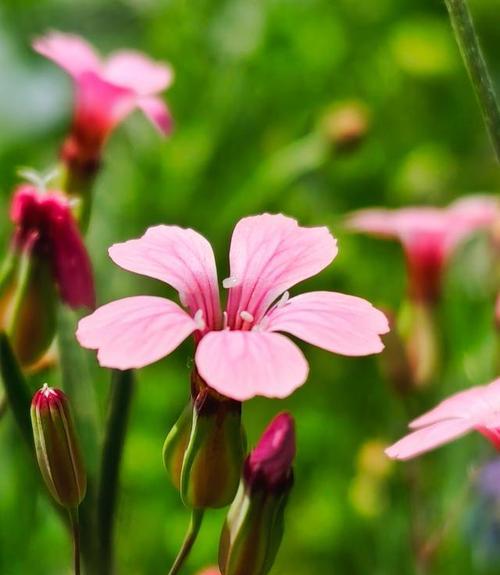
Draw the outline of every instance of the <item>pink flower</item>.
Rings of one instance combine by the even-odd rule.
[[[464,238],[475,230],[492,226],[499,213],[499,204],[496,198],[485,196],[471,196],[457,201],[446,208],[422,207],[409,207],[396,210],[376,209],[361,210],[349,217],[348,224],[353,229],[381,237],[398,239],[402,244],[406,255],[409,279],[409,289],[412,299],[427,302],[433,302],[439,299],[444,266],[455,248]]]
[[[210,567],[205,569],[204,569],[197,574],[199,575],[222,575],[217,567]]]
[[[409,459],[433,449],[459,437],[473,430],[480,432],[492,442],[496,449],[500,449],[500,377],[488,385],[474,387],[453,395],[425,414],[410,423],[410,428],[415,430],[387,449],[386,453],[390,458],[404,460]]]
[[[14,249],[21,251],[28,250],[34,256],[48,261],[62,300],[74,309],[83,306],[93,309],[95,305],[95,295],[91,263],[71,211],[68,200],[58,191],[39,192],[32,184],[24,184],[17,188],[12,201],[10,216],[15,228],[13,241]]]
[[[389,331],[386,317],[365,300],[352,296],[324,291],[312,292],[289,298],[287,290],[297,283],[317,274],[333,260],[337,253],[336,241],[325,227],[309,228],[300,227],[295,220],[281,215],[265,214],[241,219],[233,233],[230,250],[230,277],[222,282],[229,294],[225,313],[221,312],[214,254],[208,241],[195,231],[172,226],[159,226],[148,229],[143,237],[113,246],[108,250],[113,261],[125,269],[164,281],[175,288],[186,311],[171,301],[157,297],[141,296],[122,299],[103,306],[80,322],[76,335],[83,347],[97,349],[100,365],[120,369],[139,368],[156,361],[172,352],[189,334],[194,334],[196,345],[195,362],[199,373],[208,385],[224,395],[237,400],[245,400],[257,395],[285,397],[306,381],[308,365],[300,349],[280,332],[284,332],[335,353],[358,356],[381,352],[383,348],[379,335]]]
[[[116,126],[136,108],[141,109],[159,131],[167,135],[171,129],[171,116],[165,104],[158,94],[170,86],[173,78],[172,69],[167,65],[154,62],[137,51],[120,51],[113,54],[105,61],[101,60],[90,44],[78,36],[56,32],[52,32],[34,41],[33,48],[42,55],[53,61],[71,75],[76,87],[74,119],[72,133],[65,143],[62,151],[63,159],[68,163],[79,161],[80,165],[86,163],[98,162],[101,149],[107,137]]]

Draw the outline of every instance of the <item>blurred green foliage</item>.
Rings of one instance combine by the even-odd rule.
[[[371,205],[400,206],[420,202],[442,204],[463,193],[499,191],[500,176],[441,1],[416,0],[364,2],[357,0],[173,0],[3,0],[0,6],[0,179],[1,239],[5,246],[10,229],[7,217],[9,196],[17,180],[16,169],[26,165],[43,170],[53,165],[71,114],[71,86],[64,74],[30,50],[30,39],[49,28],[82,33],[104,52],[123,47],[137,48],[174,66],[177,80],[167,96],[176,124],[174,136],[163,142],[138,114],[113,135],[98,184],[88,243],[97,274],[99,302],[136,293],[171,294],[160,283],[133,276],[112,265],[105,252],[111,243],[139,235],[147,226],[162,222],[190,226],[207,236],[216,248],[221,278],[227,276],[227,252],[231,229],[240,216],[267,210],[284,212],[309,225],[327,224],[339,239],[340,253],[333,265],[308,285],[362,295],[380,306],[397,309],[404,295],[404,268],[399,247],[343,232],[340,219],[348,210]],[[401,575],[415,573],[411,519],[418,512],[428,535],[447,524],[432,572],[442,574],[494,573],[495,564],[473,526],[478,495],[466,491],[468,471],[491,455],[488,444],[475,435],[423,458],[418,465],[387,465],[380,448],[403,433],[409,416],[381,376],[377,358],[345,359],[307,346],[311,368],[310,381],[286,401],[253,400],[245,405],[244,414],[251,445],[276,411],[289,408],[296,416],[299,446],[295,488],[288,511],[287,530],[274,575],[348,574]],[[165,475],[161,459],[162,441],[186,402],[191,348],[187,343],[168,358],[139,373],[122,475],[117,544],[119,574],[127,575],[164,574],[180,544],[189,516]],[[59,521],[45,499],[9,413],[0,422],[0,574],[7,575],[68,573],[70,547]],[[447,393],[492,379],[494,344],[491,273],[485,238],[475,238],[459,250],[449,269],[441,316],[448,353],[444,378],[419,396],[417,409],[422,409]],[[497,0],[475,0],[470,2],[494,77],[500,76]],[[224,512],[209,513],[186,573],[214,562]],[[362,114],[361,128],[353,145],[340,146],[333,113],[348,106]],[[103,421],[110,377],[90,358]],[[415,472],[421,476],[418,500],[409,496],[408,483]]]

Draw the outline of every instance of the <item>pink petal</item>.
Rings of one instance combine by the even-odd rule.
[[[326,227],[307,228],[299,226],[296,220],[280,215],[263,214],[258,216],[244,218],[236,225],[232,238],[230,252],[230,276],[234,286],[230,290],[228,304],[229,325],[236,329],[241,326],[240,311],[246,311],[253,315],[256,321],[260,320],[268,307],[278,296],[295,284],[317,274],[333,260],[337,253],[336,241]]]
[[[308,364],[299,348],[287,338],[280,334],[252,331],[233,331],[225,330],[206,334],[199,343],[195,358],[197,368],[202,378],[213,388],[221,394],[239,401],[243,401],[258,395],[269,397],[286,397],[306,381],[308,373]]]
[[[444,400],[430,411],[414,420],[410,424],[410,428],[418,428],[436,423],[440,421],[462,418],[470,420],[475,424],[485,423],[491,416],[491,414],[500,410],[500,378],[487,385],[478,386],[459,392]]]
[[[84,318],[79,323],[76,336],[82,347],[98,350],[98,360],[101,366],[120,369],[140,368],[152,363],[169,354],[198,327],[196,322],[176,304],[164,298],[148,296],[137,296],[114,301],[99,308],[92,314]]]
[[[470,421],[464,420],[449,420],[436,423],[432,426],[423,428],[413,432],[403,438],[385,450],[389,458],[403,460],[409,459],[438,447],[452,440],[457,439],[473,429],[473,425]]]
[[[171,67],[163,63],[158,63],[138,52],[132,51],[119,51],[109,57],[106,62],[104,72],[104,78],[110,82],[133,91],[138,95],[145,96],[156,94],[164,90],[170,86],[173,80],[173,71]]]
[[[213,251],[208,241],[198,233],[191,229],[185,229],[175,226],[160,225],[148,229],[141,238],[114,245],[109,249],[110,256],[115,263],[127,270],[163,281],[174,287],[179,293],[182,301],[191,311],[193,315],[201,308],[207,328],[218,329],[221,319],[216,267]]]
[[[384,346],[379,336],[389,331],[388,321],[384,314],[365,300],[354,296],[331,292],[322,291],[306,293],[292,298],[285,304],[276,306],[264,319],[264,329],[272,331],[284,331],[312,344],[332,352],[350,356],[360,356],[381,352]]]
[[[114,85],[104,80],[97,74],[93,72],[85,72],[80,75],[77,85],[75,100],[75,124],[79,133],[87,134],[90,139],[92,135],[96,135],[98,139],[102,139],[135,108],[136,102],[134,94],[128,90]]]
[[[168,108],[164,101],[160,98],[152,97],[144,97],[137,100],[137,105],[143,112],[157,130],[163,135],[171,134],[173,122],[172,117]]]
[[[34,50],[40,54],[51,60],[70,74],[73,78],[78,79],[82,73],[91,71],[99,73],[101,65],[99,58],[90,44],[78,36],[70,34],[66,34],[58,32],[51,32],[45,36],[35,39],[33,43]]]

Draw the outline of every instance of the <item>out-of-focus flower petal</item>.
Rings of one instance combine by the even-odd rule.
[[[258,395],[269,397],[286,397],[305,382],[308,374],[308,364],[299,348],[282,334],[252,331],[231,331],[225,330],[206,334],[199,343],[195,358],[198,371],[207,384],[223,395],[239,401],[243,401]]]
[[[287,332],[307,342],[332,352],[350,356],[366,355],[380,352],[384,347],[379,335],[389,331],[388,322],[384,314],[362,298],[333,292],[309,292],[290,299],[285,305],[275,307],[264,319],[266,330]]]
[[[70,74],[74,79],[78,79],[82,73],[91,71],[99,73],[101,67],[101,63],[99,58],[90,44],[78,36],[59,32],[52,32],[44,36],[35,39],[33,43],[34,50],[43,56],[51,60]]]
[[[446,399],[433,409],[409,423],[411,428],[417,428],[435,423],[442,420],[460,418],[466,418],[479,423],[483,423],[490,419],[491,415],[500,411],[500,378],[487,385],[477,386],[471,388],[457,393]]]
[[[137,296],[118,300],[100,307],[92,314],[80,320],[76,336],[82,347],[98,350],[98,359],[101,366],[120,369],[140,368],[152,363],[169,354],[198,327],[196,322],[176,304],[164,298],[148,296]]]
[[[168,107],[162,99],[158,97],[142,97],[137,101],[137,105],[143,112],[157,130],[163,135],[167,135],[171,133],[173,126],[173,121]]]
[[[230,324],[237,329],[241,324],[240,312],[246,311],[253,315],[256,321],[260,320],[268,307],[278,296],[295,284],[317,274],[333,260],[337,253],[336,241],[326,227],[307,228],[299,226],[296,220],[282,215],[264,214],[259,216],[248,217],[239,221],[233,232],[230,250],[230,279],[232,283],[230,290],[227,310]]]
[[[175,226],[160,225],[148,229],[141,238],[113,245],[109,250],[110,256],[115,263],[127,270],[163,281],[171,285],[179,292],[181,300],[190,310],[193,315],[200,309],[203,313],[203,318],[208,328],[217,329],[220,319],[220,308],[216,266],[213,251],[208,241],[198,233],[191,229],[185,229]]]
[[[440,421],[428,427],[421,428],[404,437],[393,445],[386,449],[385,453],[392,459],[406,460],[424,453],[462,436],[473,429],[474,426],[470,420],[456,419],[454,420]]]
[[[107,60],[104,67],[103,77],[110,82],[118,86],[130,89],[140,96],[146,96],[156,94],[164,90],[170,86],[173,80],[173,70],[169,65],[157,62],[138,52],[129,50],[124,50],[110,55]]]

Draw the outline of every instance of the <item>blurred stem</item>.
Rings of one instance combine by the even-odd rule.
[[[106,429],[102,455],[100,478],[98,490],[97,505],[97,510],[99,557],[99,575],[108,575],[112,572],[113,564],[113,546],[114,524],[117,502],[120,465],[122,458],[129,413],[131,404],[134,384],[133,371],[114,371],[112,377],[110,411]]]
[[[186,535],[180,550],[175,560],[173,565],[167,575],[174,575],[178,574],[185,562],[196,540],[202,523],[204,512],[202,509],[193,509],[192,512],[190,521]]]
[[[455,35],[466,67],[481,108],[484,120],[498,160],[500,163],[500,110],[497,100],[493,83],[486,64],[474,26],[471,14],[466,0],[445,0]]]
[[[80,575],[80,534],[79,519],[78,508],[76,507],[69,510],[70,519],[73,542],[74,571],[74,575]]]

